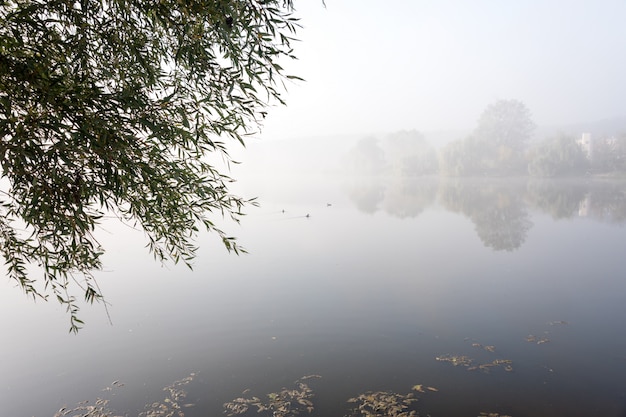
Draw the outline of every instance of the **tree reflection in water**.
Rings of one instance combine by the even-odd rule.
[[[484,180],[470,181],[457,179],[445,181],[440,189],[440,201],[442,205],[451,211],[463,213],[472,220],[475,225],[475,229],[484,246],[497,250],[513,251],[523,244],[532,225],[528,211],[522,199],[521,184],[517,182],[507,182]]]
[[[447,210],[465,215],[474,223],[476,232],[485,247],[498,251],[513,251],[521,247],[533,225],[529,211],[536,211],[548,214],[555,219],[565,219],[575,217],[584,217],[603,222],[616,223],[626,222],[626,182],[582,179],[572,180],[479,178],[395,177],[382,177],[354,178],[345,191],[360,211],[371,213],[381,210],[394,217],[403,218],[416,218],[426,209],[438,203]]]

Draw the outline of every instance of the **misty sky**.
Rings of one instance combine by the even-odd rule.
[[[295,4],[303,25],[295,50],[300,60],[288,65],[290,72],[307,79],[288,86],[287,107],[271,109],[261,136],[265,140],[328,135],[381,133],[403,129],[416,129],[421,131],[471,129],[485,106],[499,99],[519,99],[528,106],[537,125],[550,125],[588,121],[625,115],[626,89],[626,0],[575,1],[539,0],[509,1],[497,0],[469,1],[465,0],[429,1],[407,0],[388,2],[369,0],[326,0],[326,8],[317,0],[296,0]]]

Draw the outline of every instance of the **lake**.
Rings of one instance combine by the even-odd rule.
[[[165,387],[192,374],[179,405],[185,417],[225,415],[223,404],[238,398],[277,404],[282,388],[291,389],[299,378],[318,374],[304,382],[314,392],[312,416],[360,415],[353,408],[381,399],[380,391],[396,399],[417,398],[407,409],[434,416],[508,415],[513,416],[626,416],[626,228],[626,184],[612,181],[463,180],[317,177],[287,184],[275,178],[251,180],[239,186],[246,195],[259,195],[260,208],[250,208],[240,225],[225,226],[250,252],[242,257],[225,253],[213,235],[200,236],[201,249],[192,272],[182,266],[158,265],[146,251],[141,233],[113,223],[104,225],[102,240],[108,250],[104,270],[96,276],[108,302],[112,325],[102,305],[82,307],[81,314],[87,325],[78,335],[67,334],[69,319],[57,303],[33,303],[5,279],[0,294],[1,328],[0,415],[8,417],[46,417],[84,400],[109,399],[108,406],[122,416],[138,416],[151,403],[164,404]],[[248,415],[272,415],[257,413],[252,405]]]

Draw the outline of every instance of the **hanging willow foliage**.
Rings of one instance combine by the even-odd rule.
[[[234,139],[241,142],[257,129],[270,103],[281,100],[286,77],[279,61],[293,57],[292,45],[298,24],[291,1],[261,0],[85,0],[19,1],[0,1],[0,161],[2,172],[0,183],[0,250],[5,259],[8,273],[30,296],[47,298],[51,294],[67,307],[71,317],[71,331],[77,331],[82,323],[77,316],[78,306],[70,288],[80,282],[87,302],[103,298],[91,273],[101,268],[103,249],[94,236],[94,230],[105,214],[113,213],[121,219],[142,229],[157,260],[189,263],[197,252],[192,240],[202,227],[217,233],[229,251],[240,252],[235,240],[217,227],[212,220],[215,214],[239,219],[243,205],[255,202],[231,194],[228,188],[231,178],[206,161],[208,155],[218,154],[231,163],[223,140]],[[29,271],[31,265],[40,266],[43,277],[33,277]],[[34,287],[43,278],[44,289]]]

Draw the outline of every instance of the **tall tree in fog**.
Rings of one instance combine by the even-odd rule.
[[[513,99],[511,100],[500,100],[488,106],[483,112],[478,121],[478,125],[474,131],[473,136],[477,139],[495,147],[504,147],[516,153],[522,153],[526,148],[529,139],[535,127],[534,123],[532,122],[530,112],[523,102]]]
[[[478,120],[478,125],[471,136],[481,145],[481,156],[476,155],[482,162],[482,168],[485,172],[498,175],[521,174],[526,172],[526,165],[524,152],[535,126],[531,119],[530,113],[526,106],[519,100],[499,100],[486,108]]]
[[[290,43],[297,26],[291,0],[122,1],[102,0],[62,1],[23,1],[0,1],[0,161],[3,180],[0,191],[0,251],[5,259],[9,275],[30,295],[46,298],[50,294],[69,308],[72,331],[80,326],[75,298],[70,287],[77,283],[88,302],[102,298],[91,272],[100,268],[103,249],[93,232],[106,213],[144,230],[151,251],[157,259],[189,263],[197,251],[192,241],[202,227],[216,233],[229,250],[239,250],[233,238],[215,226],[214,219],[225,214],[237,220],[247,201],[228,192],[231,179],[206,160],[210,154],[230,162],[222,137],[242,142],[245,136],[256,129],[270,102],[282,101],[280,92],[285,76],[278,61],[293,57]],[[44,283],[36,286],[28,265],[40,266]]]
[[[479,118],[477,126],[468,138],[449,144],[442,152],[442,170],[444,174],[457,176],[462,175],[516,175],[526,173],[525,150],[534,128],[529,111],[523,103],[517,100],[500,100],[488,106]]]

